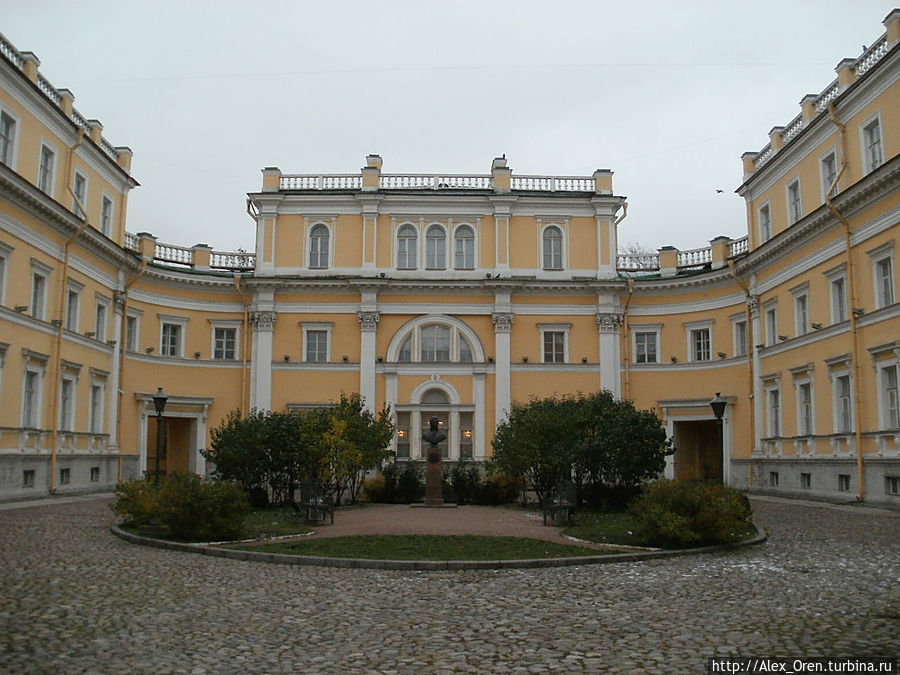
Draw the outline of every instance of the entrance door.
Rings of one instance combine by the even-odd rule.
[[[719,445],[717,424],[715,420],[694,420],[690,421],[676,421],[674,425],[675,447],[675,478],[689,480],[712,480],[723,483],[723,466],[722,455]]]
[[[163,451],[159,459],[160,476],[164,477],[172,472],[186,472],[190,471],[191,442],[194,420],[187,418],[164,416],[162,421]],[[152,477],[156,469],[157,423],[155,417],[150,419],[147,428],[147,461],[146,474]]]

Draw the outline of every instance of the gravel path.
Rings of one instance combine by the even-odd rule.
[[[735,552],[610,565],[544,569],[452,572],[413,572],[282,566],[221,559],[130,545],[108,533],[113,517],[104,498],[0,510],[0,673],[455,673],[627,672],[703,673],[707,657],[717,655],[847,656],[900,655],[900,514],[849,507],[835,508],[754,498],[757,522],[770,530],[769,543]]]

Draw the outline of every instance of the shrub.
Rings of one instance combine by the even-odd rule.
[[[111,505],[111,509],[117,514],[124,517],[126,524],[140,527],[148,525],[158,514],[158,498],[159,492],[155,489],[152,479],[142,478],[140,479],[132,479],[118,484],[115,491],[116,501]]]
[[[637,519],[637,536],[649,545],[665,547],[699,546],[734,542],[745,536],[750,529],[752,512],[746,495],[736,490],[711,482],[662,480],[646,485],[642,495],[630,506],[630,511]]]
[[[449,489],[445,489],[445,498],[454,501],[458,504],[472,503],[480,482],[481,476],[478,467],[461,460],[455,463],[443,476]]]
[[[522,489],[522,480],[501,471],[494,471],[474,486],[473,500],[475,504],[484,505],[497,505],[515,502],[518,498]]]
[[[364,486],[364,491],[368,500],[368,501],[377,503],[385,501],[385,478],[383,474],[380,474],[366,479]]]
[[[422,469],[418,463],[410,461],[401,463],[391,462],[384,466],[380,474],[367,480],[365,486],[366,493],[370,501],[384,503],[410,503],[419,501],[424,497],[425,487]]]
[[[410,503],[419,501],[424,498],[425,492],[425,485],[423,476],[423,472],[418,463],[414,462],[406,462],[400,471],[397,480],[397,484],[396,501],[403,503]]]
[[[161,522],[168,527],[171,536],[178,539],[195,540],[228,539],[235,538],[240,532],[249,509],[245,494],[239,484],[225,481],[205,480],[194,474],[174,473],[165,482],[159,494],[159,514]]]

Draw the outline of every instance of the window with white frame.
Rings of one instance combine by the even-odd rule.
[[[834,374],[833,381],[834,425],[834,433],[850,433],[853,426],[852,389],[851,377],[849,373]]]
[[[107,337],[108,309],[110,303],[109,299],[98,295],[96,301],[95,324],[95,339],[106,342]]]
[[[879,167],[883,162],[882,134],[879,117],[877,115],[865,123],[861,126],[862,144],[865,170],[867,173],[872,171]]]
[[[541,337],[541,345],[542,363],[564,363],[568,361],[568,332],[571,324],[548,324],[539,326]]]
[[[431,224],[426,231],[425,265],[426,269],[446,269],[446,233],[443,227],[437,224]]]
[[[747,333],[747,323],[745,315],[741,314],[738,318],[733,319],[732,325],[733,329],[733,348],[735,356],[744,356],[748,354]]]
[[[809,313],[809,300],[808,285],[804,284],[803,286],[792,290],[794,305],[794,313],[795,335],[799,336],[807,334],[810,328]]]
[[[845,321],[848,317],[848,307],[846,283],[846,272],[844,267],[841,266],[825,273],[829,283],[831,314],[831,320],[833,324]]]
[[[79,171],[75,169],[73,181],[73,189],[74,195],[71,210],[79,217],[83,219],[86,215],[82,207],[86,204],[87,190],[87,179],[85,175]]]
[[[91,385],[90,401],[89,420],[89,431],[94,434],[103,433],[103,412],[105,396],[105,382],[95,379]]]
[[[803,380],[798,382],[796,386],[797,402],[797,425],[798,435],[803,436],[810,436],[814,434],[814,416],[812,382],[809,380]]]
[[[474,351],[469,341],[458,327],[448,324],[432,323],[414,327],[401,341],[396,356],[397,362],[452,362],[471,363],[474,359]]]
[[[187,322],[187,318],[160,314],[160,355],[170,357],[182,357],[184,353],[184,345]]]
[[[130,313],[126,316],[125,333],[125,350],[134,352],[138,350],[139,326],[139,315]]]
[[[40,190],[52,196],[55,170],[55,159],[56,155],[54,149],[46,144],[42,144],[40,153],[38,171],[38,180],[37,185]]]
[[[632,327],[633,340],[634,363],[659,363],[659,343],[660,327],[640,325]]]
[[[542,237],[542,265],[544,270],[559,270],[563,269],[563,235],[561,229],[555,225],[549,225],[543,230]]]
[[[41,388],[43,376],[43,369],[38,366],[28,365],[25,369],[23,380],[22,413],[22,428],[39,428],[41,411]]]
[[[766,336],[766,345],[770,346],[776,344],[778,332],[777,331],[777,309],[773,301],[764,305],[764,312]]]
[[[410,420],[411,414],[407,411],[397,412],[396,437],[396,455],[398,459],[409,459],[410,455]]]
[[[100,225],[100,230],[105,236],[110,237],[112,232],[113,202],[108,196],[104,195],[101,200]]]
[[[46,296],[51,268],[37,261],[32,260],[31,270],[32,274],[30,309],[31,316],[37,319],[43,320],[45,316],[46,306]]]
[[[475,268],[475,236],[473,228],[468,225],[458,225],[454,232],[454,268],[460,270],[470,270]]]
[[[826,196],[831,185],[837,174],[837,167],[836,154],[834,150],[830,150],[820,158],[820,171],[822,186],[823,201]]]
[[[9,113],[5,109],[0,112],[0,163],[10,167],[14,167],[17,123],[16,119]]]
[[[895,363],[880,367],[879,395],[882,421],[880,426],[884,429],[895,429],[900,427],[900,398],[898,398],[898,379],[900,379],[900,366]]]
[[[80,301],[82,285],[70,280],[67,287],[65,325],[66,329],[73,332],[77,332],[79,327],[79,319]]]
[[[802,217],[802,211],[801,192],[799,179],[795,179],[787,185],[786,191],[788,212],[788,223],[793,224],[799,221]]]
[[[301,326],[302,330],[303,350],[303,361],[309,363],[324,363],[330,361],[330,340],[333,324],[328,322],[304,322]]]
[[[770,203],[766,203],[759,208],[758,215],[758,226],[760,245],[770,239],[772,235]]]
[[[237,352],[237,332],[238,330],[236,326],[213,326],[213,358],[217,360],[235,360]]]
[[[73,377],[64,375],[61,379],[60,383],[59,400],[59,416],[58,429],[61,431],[70,431],[74,430],[74,421],[76,381]]]
[[[2,242],[0,242],[0,305],[5,305],[6,301],[5,294],[7,283],[6,279],[8,266],[8,261],[14,248],[8,246]]]
[[[767,432],[769,437],[779,437],[781,434],[781,405],[780,390],[776,382],[767,386],[766,392],[767,398]]]
[[[868,252],[872,262],[875,302],[877,309],[893,304],[895,299],[894,286],[893,257],[893,239],[891,241]]]
[[[408,224],[404,224],[399,229],[397,235],[397,268],[403,270],[414,270],[417,266],[417,250],[418,240],[416,228],[412,225]]]
[[[712,348],[712,326],[708,321],[701,324],[687,324],[689,351],[691,361],[707,361],[711,360]]]
[[[310,228],[309,241],[309,268],[316,269],[323,269],[328,268],[329,264],[330,238],[330,233],[326,224],[319,223]]]

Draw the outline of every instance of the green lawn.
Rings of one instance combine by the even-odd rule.
[[[631,533],[635,530],[635,520],[630,514],[621,512],[615,513],[580,511],[574,515],[574,522],[564,530],[567,535],[592,542],[622,545],[641,546],[645,544]]]
[[[304,534],[311,532],[311,528],[305,523],[303,517],[297,514],[290,508],[282,508],[254,509],[245,519],[242,531],[237,539],[264,539],[278,536]],[[149,526],[140,528],[131,526],[123,525],[122,529],[141,536],[169,540],[167,529]]]
[[[327,557],[400,560],[495,560],[573,557],[602,554],[602,552],[571,545],[564,545],[534,539],[467,535],[451,536],[427,535],[367,535],[316,539],[312,538],[298,541],[272,542],[260,545],[245,545],[238,548],[263,552]]]

